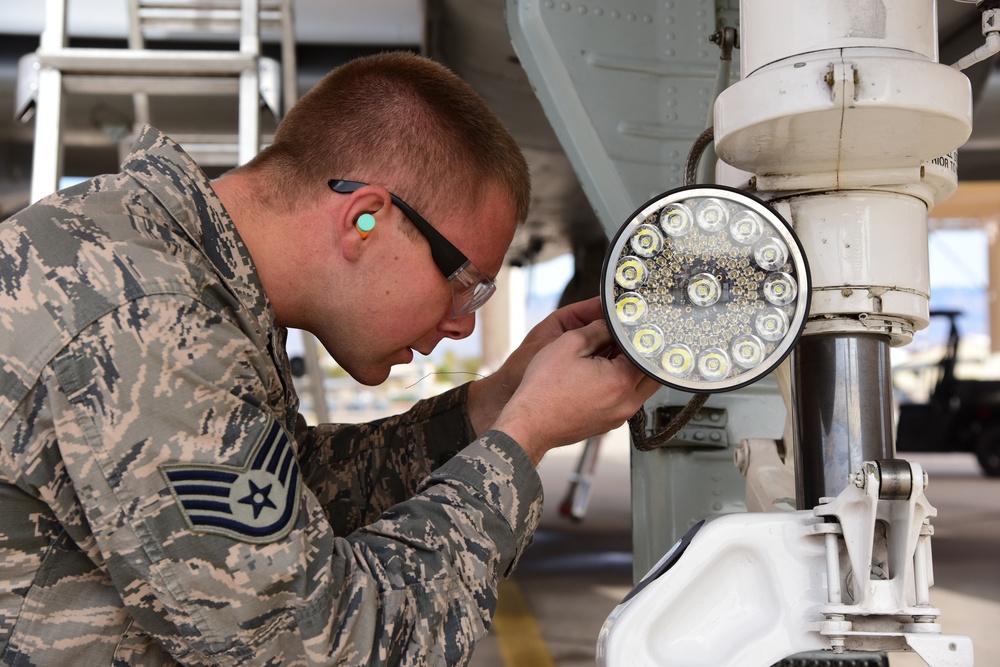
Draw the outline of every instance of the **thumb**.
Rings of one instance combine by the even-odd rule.
[[[581,357],[585,357],[592,356],[601,351],[606,349],[612,340],[610,332],[606,324],[603,320],[595,320],[585,326],[568,333],[575,334],[582,339],[581,346],[579,350]]]

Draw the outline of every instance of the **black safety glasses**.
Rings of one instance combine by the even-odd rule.
[[[433,260],[451,286],[453,297],[453,316],[457,317],[474,312],[484,304],[496,291],[496,282],[478,269],[469,259],[405,202],[394,194],[390,193],[392,203],[402,211],[429,243]],[[369,184],[356,181],[333,179],[327,183],[334,192],[344,194],[352,193]]]

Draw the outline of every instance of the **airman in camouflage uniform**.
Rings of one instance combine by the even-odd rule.
[[[462,664],[489,627],[499,578],[510,573],[540,520],[541,488],[533,465],[547,448],[588,433],[553,432],[517,416],[539,400],[514,371],[508,407],[496,406],[496,429],[476,429],[470,384],[418,404],[404,414],[369,424],[307,427],[299,414],[284,346],[285,331],[254,255],[209,180],[179,146],[154,129],[146,128],[117,175],[102,176],[51,195],[0,225],[0,656],[6,665],[271,665]],[[551,375],[540,359],[559,345],[537,338],[518,364],[540,367],[539,378]],[[616,394],[634,399],[606,422],[626,417],[650,392],[634,385]],[[597,320],[595,309],[573,311],[577,320]],[[553,351],[551,365],[567,366]]]

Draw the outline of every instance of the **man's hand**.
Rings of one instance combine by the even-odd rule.
[[[491,427],[510,398],[520,385],[525,370],[539,351],[564,333],[581,328],[603,317],[600,298],[596,297],[588,300],[568,305],[555,311],[536,325],[497,371],[489,377],[473,382],[469,388],[468,412],[476,433],[480,433]]]
[[[528,361],[515,391],[491,427],[505,432],[518,442],[536,464],[549,449],[579,441],[618,428],[661,386],[643,373],[613,348],[611,335],[602,319],[594,316],[589,324],[557,333],[557,325],[541,323],[526,340],[541,345],[533,350],[522,347]],[[574,313],[590,313],[589,305]],[[556,318],[564,324],[569,320]],[[509,370],[516,373],[516,365]]]

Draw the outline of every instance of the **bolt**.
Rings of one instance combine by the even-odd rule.
[[[746,441],[742,440],[734,450],[734,463],[741,474],[745,476],[749,466],[749,450]]]
[[[845,652],[845,636],[832,634],[828,636],[833,653],[840,654]],[[846,616],[841,614],[829,614],[825,614],[828,621],[842,625],[846,618]]]
[[[855,473],[852,480],[855,486],[865,490],[868,476],[874,476],[878,480],[878,467],[874,462],[868,461],[863,463],[861,470]]]

